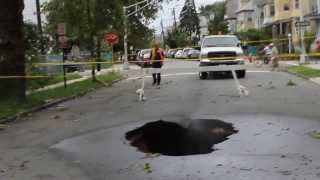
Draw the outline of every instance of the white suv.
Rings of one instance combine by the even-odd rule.
[[[208,68],[203,68],[203,71],[200,69],[199,75],[200,79],[206,79],[210,73],[214,74],[215,73],[231,73],[231,71],[219,70],[219,66],[224,65],[222,66],[229,65],[233,65],[233,69],[235,70],[238,77],[240,78],[244,78],[246,74],[246,70],[244,67],[244,60],[242,59],[243,51],[240,45],[240,41],[236,36],[232,35],[216,35],[214,36],[207,36],[203,39],[201,47],[200,63],[200,67],[208,66],[217,66],[217,68],[211,68],[216,70],[207,71]]]

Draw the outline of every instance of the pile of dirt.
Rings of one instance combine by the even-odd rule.
[[[228,139],[229,136],[233,134],[238,132],[233,126],[232,124],[217,120],[201,119],[203,120],[192,120],[188,126],[189,127],[184,127],[176,123],[168,122],[161,120],[145,124],[143,126],[128,132],[125,135],[126,139],[131,142],[131,145],[138,148],[141,152],[148,153],[159,153],[164,155],[173,156],[180,156],[200,154],[206,154],[210,153],[214,151],[213,145],[220,143]]]

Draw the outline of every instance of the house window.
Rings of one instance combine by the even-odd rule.
[[[294,5],[296,9],[299,9],[300,7],[300,0],[294,0],[295,5]]]
[[[252,22],[252,18],[250,16],[247,20],[248,22]]]
[[[271,17],[275,16],[275,7],[276,6],[272,5],[270,7],[270,16],[273,16]]]
[[[284,9],[283,7],[284,11],[289,11],[290,9],[290,7],[288,3],[284,4]]]

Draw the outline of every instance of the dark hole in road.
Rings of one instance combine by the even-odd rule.
[[[161,120],[145,124],[143,126],[133,130],[126,133],[125,136],[132,146],[137,147],[139,151],[146,153],[158,153],[163,155],[172,156],[181,156],[201,154],[206,154],[210,153],[214,151],[213,145],[220,143],[227,140],[229,136],[233,134],[238,132],[231,123],[227,123],[219,120],[209,120],[204,119],[200,120],[192,120],[187,128],[180,125],[176,123],[163,121]]]

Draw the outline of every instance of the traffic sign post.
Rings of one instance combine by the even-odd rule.
[[[66,71],[65,62],[67,59],[67,51],[68,43],[68,39],[66,35],[66,27],[65,23],[59,23],[57,27],[57,31],[58,37],[59,48],[62,49],[63,55],[62,53],[63,59],[63,66],[62,64],[63,71],[64,83],[64,87],[67,88],[67,84]]]
[[[297,21],[295,24],[296,27],[307,27],[311,25],[309,21],[303,20],[305,21]]]
[[[119,42],[119,38],[117,34],[113,32],[109,32],[105,33],[104,37],[105,41],[112,45],[120,43]]]
[[[112,51],[112,64],[114,61],[114,45],[119,43],[119,37],[116,33],[112,32],[107,32],[106,34],[105,32],[104,39],[105,41],[111,45]]]
[[[305,28],[310,25],[310,22],[306,21],[304,18],[304,4],[303,0],[299,0],[300,8],[300,19],[297,23],[296,21],[296,26],[300,27],[300,37],[301,47],[300,64],[305,64],[306,62],[306,50],[304,42]]]

